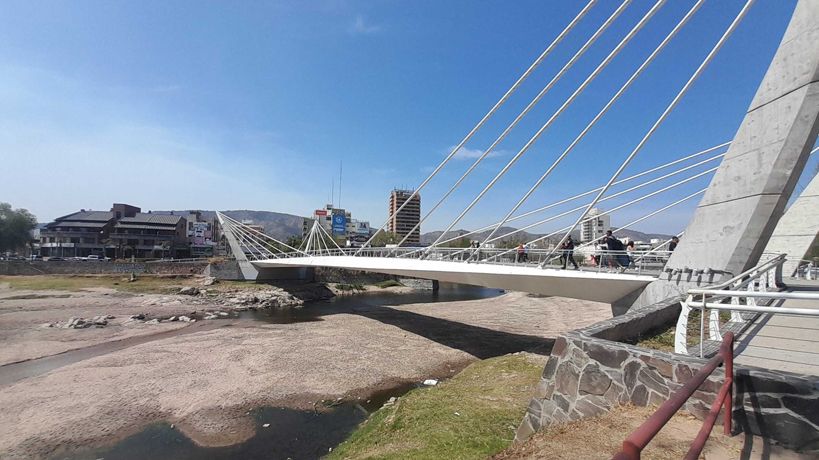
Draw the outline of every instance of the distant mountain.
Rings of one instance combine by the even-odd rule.
[[[522,231],[501,239],[499,241],[503,242],[511,240],[518,241],[529,241],[542,236]],[[440,231],[432,231],[434,232],[423,233],[420,238],[422,245],[430,245],[444,232]],[[459,237],[469,232],[469,230],[460,229],[448,232],[442,240],[443,241],[453,238]],[[491,229],[486,231],[480,232],[466,236],[467,239],[482,241],[491,233]],[[501,227],[493,237],[501,236],[516,230],[514,227]]]
[[[615,235],[621,239],[627,236],[630,240],[648,242],[652,239],[658,239],[662,241],[669,240],[673,235],[664,234],[656,233],[644,233],[639,231],[628,229],[618,231],[615,227]]]
[[[239,221],[247,220],[251,220],[254,224],[263,226],[265,233],[280,240],[286,240],[288,237],[296,235],[301,236],[303,221],[303,217],[289,214],[266,211],[240,210],[231,210],[229,211],[223,211],[224,214]],[[203,219],[215,219],[215,211],[200,210]],[[165,213],[186,214],[190,211],[182,210],[176,210],[174,211],[152,211],[155,213]]]

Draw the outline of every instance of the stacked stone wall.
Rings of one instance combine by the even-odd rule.
[[[662,318],[674,318],[680,307],[669,301],[596,324],[590,327],[558,337],[543,372],[541,380],[516,435],[517,442],[525,440],[534,433],[552,424],[563,423],[606,412],[616,405],[631,404],[642,406],[661,404],[693,377],[708,362],[700,358],[648,349],[607,339],[628,340],[649,329]],[[819,377],[735,366],[733,425],[734,431],[755,434],[797,451],[819,453]],[[724,379],[724,370],[718,367],[685,404],[684,409],[701,419],[706,415]]]
[[[371,284],[396,278],[392,275],[383,274],[361,271],[323,267],[315,267],[315,282],[332,283],[359,284]]]
[[[195,275],[202,274],[209,262],[203,260],[194,262],[161,262],[153,263],[133,262],[75,261],[0,261],[0,274],[5,275],[82,275],[105,274],[122,274],[127,273],[148,274],[183,275]]]

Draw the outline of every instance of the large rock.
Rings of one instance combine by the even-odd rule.
[[[205,286],[210,286],[216,283],[217,283],[217,279],[213,277],[206,277],[203,281],[202,285]]]
[[[601,396],[604,395],[611,385],[612,382],[610,377],[600,370],[599,365],[595,362],[594,362],[587,365],[583,370],[581,375],[579,384],[580,394],[588,394]]]
[[[199,294],[199,289],[195,287],[191,286],[187,286],[189,287],[184,287],[179,290],[177,294],[184,295],[189,295],[194,296]]]

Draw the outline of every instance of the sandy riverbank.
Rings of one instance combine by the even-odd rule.
[[[213,446],[240,442],[252,436],[255,428],[246,410],[263,405],[308,409],[320,399],[354,398],[395,383],[447,376],[476,359],[522,349],[548,350],[556,333],[595,322],[611,315],[608,305],[554,298],[536,298],[513,292],[495,298],[472,301],[404,305],[399,307],[365,306],[321,316],[315,321],[287,324],[270,324],[246,320],[224,327],[146,343],[72,364],[6,387],[0,393],[0,454],[4,458],[28,458],[52,455],[65,449],[111,443],[155,421],[168,420],[199,444]],[[99,293],[111,307],[132,298],[112,299]],[[12,334],[3,337],[3,346],[22,338]],[[81,297],[89,304],[94,296]],[[68,331],[83,334],[91,329]],[[182,302],[178,308],[190,308]]]

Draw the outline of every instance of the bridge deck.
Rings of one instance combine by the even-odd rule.
[[[534,266],[516,265],[502,265],[400,258],[337,256],[314,256],[261,260],[252,262],[257,268],[276,267],[325,267],[364,271],[505,289],[540,294],[611,303],[652,282],[655,278],[651,276],[623,273],[603,273],[571,270],[541,269]]]
[[[764,368],[819,376],[819,318],[787,315],[761,315],[751,327],[739,338],[736,349],[738,354],[735,361],[739,364],[755,366]],[[796,284],[789,283],[789,292],[819,291],[819,283],[801,280]],[[819,305],[813,300],[791,300],[784,301],[781,306],[794,308],[819,309]]]

